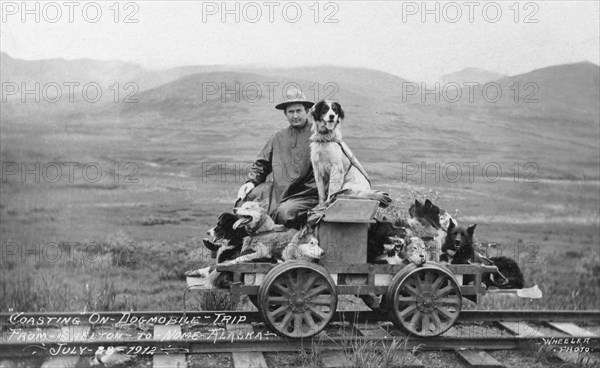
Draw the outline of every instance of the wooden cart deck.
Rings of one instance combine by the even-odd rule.
[[[341,264],[333,265],[329,264],[323,267],[333,276],[338,295],[346,294],[357,295],[366,295],[372,293],[383,294],[387,291],[389,282],[384,284],[376,283],[376,275],[388,275],[389,279],[409,265],[369,264]],[[244,285],[244,275],[266,274],[278,264],[268,263],[243,263],[234,265],[224,265],[216,267],[219,272],[231,272],[233,276],[233,282],[229,288],[223,289],[211,289],[218,291],[230,293],[237,296],[246,295],[257,295],[260,284],[254,285]],[[472,275],[474,279],[473,285],[460,285],[461,295],[477,303],[480,296],[485,294],[486,289],[481,282],[482,274],[498,271],[496,267],[476,264],[468,265],[444,265],[458,280],[460,284],[464,275]],[[349,275],[365,275],[365,284],[355,285],[348,285],[340,284],[339,279]]]

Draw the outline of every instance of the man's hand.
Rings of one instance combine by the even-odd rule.
[[[250,191],[251,192],[253,188],[254,190],[255,185],[251,182],[248,182],[241,186],[241,187],[239,190],[238,195],[238,199],[244,200]]]

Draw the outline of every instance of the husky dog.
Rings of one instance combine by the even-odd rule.
[[[409,243],[402,249],[401,256],[405,263],[413,263],[418,266],[423,265],[427,260],[427,254],[426,247],[424,242],[421,238],[417,237],[411,237]]]
[[[234,229],[244,227],[249,234],[244,240],[241,252],[241,256],[226,263],[233,264],[244,262],[255,262],[262,259],[272,260],[306,259],[314,260],[320,258],[324,251],[319,247],[316,237],[305,228],[300,231],[284,228],[280,230],[267,213],[266,204],[261,202],[245,202],[242,206],[235,208],[234,212],[240,219],[233,224]]]
[[[318,240],[315,235],[311,232],[309,227],[304,227],[295,234],[291,241],[283,250],[280,258],[282,261],[293,260],[317,261],[323,256],[324,250],[319,245]]]

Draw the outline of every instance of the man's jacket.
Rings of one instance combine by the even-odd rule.
[[[267,177],[272,174],[273,187],[270,194],[269,213],[273,211],[281,201],[294,197],[318,196],[310,159],[310,144],[309,139],[311,135],[310,123],[308,121],[304,128],[298,129],[289,126],[275,133],[268,141],[249,170],[248,179],[256,186],[266,181]]]

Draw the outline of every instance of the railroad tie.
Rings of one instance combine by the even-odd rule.
[[[456,350],[456,353],[471,367],[477,367],[488,368],[495,367],[500,368],[505,366],[499,362],[493,357],[483,350],[475,349],[469,349],[467,350]]]
[[[548,325],[556,329],[566,333],[571,336],[588,337],[598,337],[598,335],[592,332],[578,326],[572,323],[564,322],[548,322]]]
[[[263,353],[259,352],[232,352],[233,364],[234,368],[268,368]]]
[[[519,337],[540,337],[546,336],[542,333],[531,326],[523,322],[500,321],[499,324],[507,330],[515,335]]]
[[[584,337],[598,337],[598,335],[585,329],[578,326],[572,323],[562,322],[547,322],[548,325],[571,336]],[[598,360],[593,358],[592,355],[582,352],[568,352],[558,350],[560,351],[554,351],[554,355],[560,359],[564,362],[569,363],[575,363],[580,361],[583,357],[587,357],[591,361],[599,362]]]
[[[352,326],[364,336],[367,337],[373,337],[385,339],[392,338],[392,336],[385,331],[378,323],[357,323]]]
[[[186,368],[187,366],[186,358],[185,354],[173,354],[165,355],[157,354],[153,356],[153,368]],[[160,340],[169,336],[173,336],[176,334],[181,334],[181,325],[154,325],[154,336],[153,336],[155,340]]]
[[[233,352],[232,354],[233,364],[234,368],[267,368],[267,364],[265,360],[264,356],[262,352]],[[245,334],[254,332],[252,324],[226,324],[225,326],[228,331],[233,332]]]
[[[364,337],[379,338],[383,340],[391,339],[395,338],[386,331],[377,323],[355,323],[357,324],[352,324],[353,328],[359,331]],[[405,351],[403,367],[424,367],[424,365],[413,353],[409,351]]]
[[[535,337],[544,337],[545,335],[532,327],[522,322],[499,322],[499,324],[518,336]],[[548,322],[549,325],[556,328],[561,331],[566,333],[571,336],[585,337],[587,336],[592,337],[594,334],[571,323],[564,323]],[[565,362],[569,363],[578,362],[583,355],[578,352],[574,352],[560,351],[560,349],[554,348],[552,350],[553,355]],[[582,336],[579,334],[581,333],[585,334]]]

